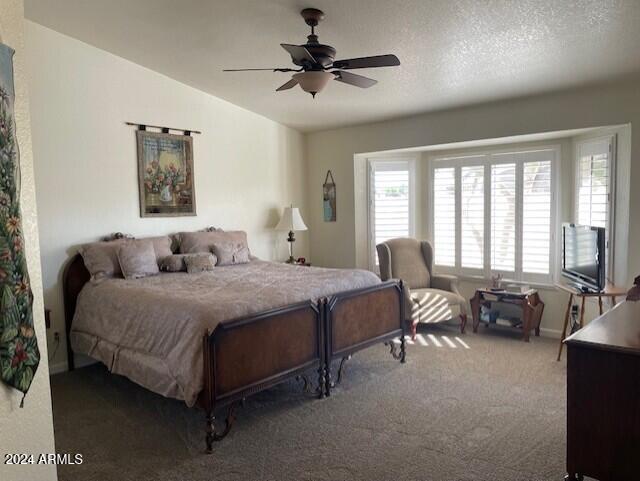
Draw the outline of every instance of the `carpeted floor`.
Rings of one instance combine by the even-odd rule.
[[[565,436],[565,389],[566,361],[555,362],[557,341],[534,337],[529,345],[518,340],[517,333],[482,329],[479,334],[459,336],[453,327],[433,327],[421,330],[420,342],[408,346],[408,361],[404,366],[393,360],[382,344],[363,351],[346,364],[344,382],[329,399],[319,400],[303,395],[300,383],[290,382],[247,399],[229,436],[215,446],[214,455],[204,455],[204,416],[201,410],[187,408],[183,403],[156,395],[96,365],[52,377],[56,447],[59,453],[83,453],[84,464],[58,467],[60,480],[164,481],[237,480],[410,480],[527,481],[560,480],[564,474]]]

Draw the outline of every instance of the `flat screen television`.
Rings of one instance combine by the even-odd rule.
[[[570,279],[582,289],[600,291],[605,288],[605,228],[565,223],[562,230],[563,248],[562,275]]]

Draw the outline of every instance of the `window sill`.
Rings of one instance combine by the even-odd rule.
[[[523,281],[519,281],[507,279],[502,279],[501,282],[503,283],[523,285],[527,285],[535,289],[542,290],[555,291],[556,289],[555,285],[552,283],[531,282]],[[489,286],[492,280],[482,276],[475,276],[466,274],[468,275],[455,275],[461,281],[481,283]]]

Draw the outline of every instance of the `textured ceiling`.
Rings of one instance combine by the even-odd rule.
[[[336,127],[583,85],[640,72],[640,0],[428,0],[315,0],[308,2],[289,0],[25,0],[27,18],[282,123],[306,131]],[[290,74],[269,72],[223,73],[222,68],[290,66],[290,58],[278,43],[304,43],[309,32],[298,12],[309,5],[324,10],[327,17],[317,30],[321,41],[337,48],[339,58],[395,53],[403,64],[394,68],[367,69],[357,71],[380,81],[374,87],[363,90],[333,81],[315,100],[298,88],[276,94],[275,89],[289,78]]]

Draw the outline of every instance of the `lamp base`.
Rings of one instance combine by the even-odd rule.
[[[295,236],[294,231],[289,231],[287,240],[289,243],[289,251],[290,255],[288,261],[287,259],[286,263],[293,264],[296,262],[294,257],[293,254],[293,244],[295,241]]]

